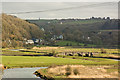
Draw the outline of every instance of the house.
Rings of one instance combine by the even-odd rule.
[[[91,37],[88,37],[88,41],[90,38]]]
[[[60,22],[60,24],[63,24],[63,22]]]
[[[56,35],[52,35],[54,36],[50,39],[52,40],[56,40],[57,38],[57,36]]]
[[[61,35],[57,37],[59,38],[57,39],[63,39],[63,35]]]
[[[41,39],[38,41],[42,42],[45,40]]]
[[[37,39],[33,42],[38,43],[39,43],[39,39]]]
[[[35,39],[34,42],[34,44],[43,44],[44,42],[44,40],[42,39]]]
[[[26,44],[34,44],[34,41],[32,40],[28,40],[27,39]]]
[[[50,24],[50,22],[47,23]]]
[[[55,39],[56,38],[52,38],[50,39],[54,41]]]
[[[52,40],[62,40],[63,39],[63,35],[58,35],[60,36],[54,35],[53,36],[51,39]]]
[[[45,31],[45,29],[43,28],[40,29],[43,31]]]

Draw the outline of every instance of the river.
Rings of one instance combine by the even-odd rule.
[[[120,61],[120,59],[110,59],[116,61]]]
[[[38,77],[37,76],[33,74],[36,70],[44,68],[48,68],[46,67],[36,67],[34,68],[20,68],[8,69],[4,70],[4,73],[2,78],[40,78]]]

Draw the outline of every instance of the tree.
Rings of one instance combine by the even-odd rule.
[[[105,18],[109,20],[110,20],[110,17]]]

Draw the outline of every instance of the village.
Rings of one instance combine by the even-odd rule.
[[[33,45],[38,45],[36,46],[42,45],[46,45],[50,42],[43,40],[45,39],[35,39],[35,38],[27,40],[25,37],[23,43],[27,44],[25,45],[30,45],[28,44]],[[58,35],[60,36],[53,35],[53,36],[50,40],[52,41],[63,40],[63,35]]]

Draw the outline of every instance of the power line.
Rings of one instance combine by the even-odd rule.
[[[55,11],[68,10],[72,9],[83,8],[92,7],[104,5],[114,3],[112,2],[103,2],[105,3],[94,4],[81,6],[73,7],[64,8],[56,9],[44,10],[37,11],[33,11],[21,12],[9,13],[6,14],[23,14],[30,13],[34,13],[47,12]]]

